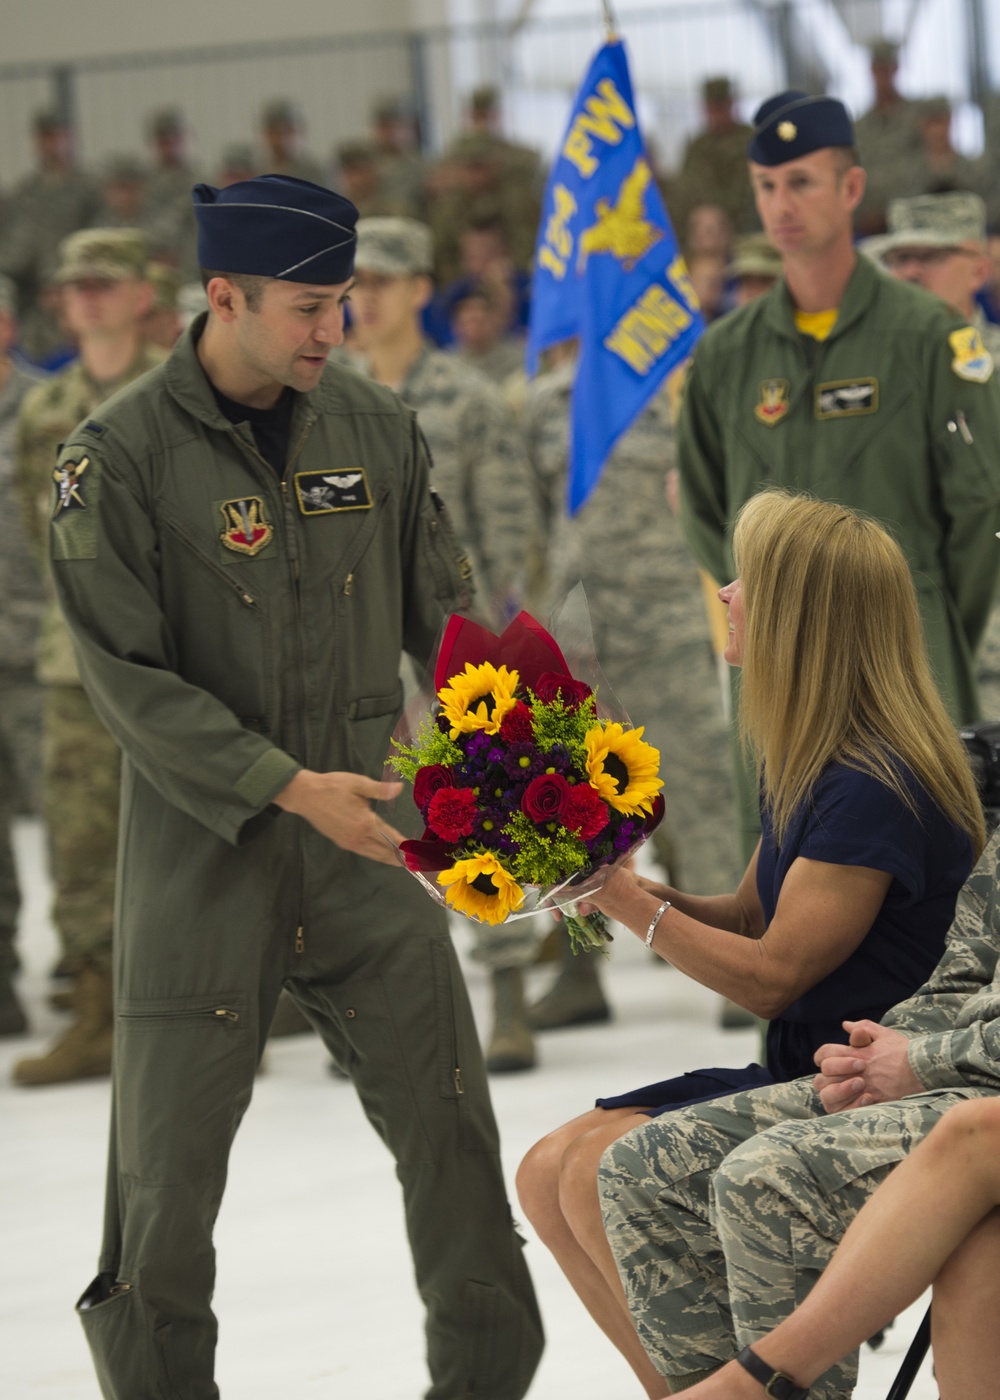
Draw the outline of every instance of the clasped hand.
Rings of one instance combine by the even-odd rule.
[[[274,799],[275,804],[306,819],[324,836],[343,849],[381,863],[392,865],[397,863],[393,848],[404,839],[402,834],[381,820],[369,805],[371,801],[391,799],[400,793],[403,784],[392,782],[378,782],[362,775],[348,772],[319,773],[302,769]]]
[[[909,1065],[907,1053],[908,1038],[900,1032],[868,1020],[844,1021],[843,1025],[849,1036],[849,1045],[825,1044],[815,1053],[814,1059],[820,1071],[813,1080],[826,1112],[831,1113],[897,1100],[925,1090]]]

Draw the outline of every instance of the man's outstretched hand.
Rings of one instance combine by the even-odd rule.
[[[366,858],[390,865],[398,863],[388,842],[397,847],[404,836],[377,817],[369,804],[376,800],[389,800],[399,794],[403,784],[395,782],[381,783],[362,775],[346,772],[319,773],[302,769],[273,800],[277,806],[303,817],[323,835],[340,847]]]
[[[901,1033],[868,1020],[856,1022],[846,1021],[842,1023],[849,1036],[849,1045],[826,1044],[816,1051],[814,1059],[820,1070],[813,1082],[828,1113],[894,1101],[925,1090],[910,1067],[907,1055],[908,1038]]]

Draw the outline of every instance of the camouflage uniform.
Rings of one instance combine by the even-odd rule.
[[[874,107],[856,121],[855,132],[859,161],[868,174],[865,193],[855,218],[862,227],[883,225],[886,209],[891,200],[921,192],[923,162],[920,135],[921,105],[917,102],[901,98],[890,108]]]
[[[52,313],[42,304],[41,297],[55,269],[60,244],[66,236],[95,222],[101,206],[100,186],[91,176],[75,170],[55,175],[37,173],[27,177],[12,192],[3,236],[0,240],[0,271],[12,278],[18,288],[21,343],[27,355],[40,361],[66,342],[66,337]]]
[[[525,361],[525,346],[522,339],[508,336],[502,339],[489,350],[482,353],[475,353],[463,348],[452,352],[458,360],[496,384],[502,386],[514,375],[523,370]]]
[[[45,688],[43,806],[50,839],[55,889],[53,916],[71,970],[87,964],[110,974],[111,942],[117,835],[119,750],[91,708],[82,686],[70,638],[50,585],[38,653],[37,677]],[[54,488],[54,468],[59,448],[73,430],[113,393],[166,359],[164,351],[143,346],[125,373],[114,384],[96,383],[79,361],[30,391],[23,402],[17,428],[17,484],[26,528],[39,558],[47,563],[47,543]]]
[[[666,499],[666,477],[676,460],[669,387],[660,392],[618,443],[589,502],[573,519],[565,510],[570,395],[574,369],[566,364],[539,379],[527,399],[523,416],[530,455],[547,513],[549,603],[554,608],[581,579],[586,587],[598,659],[609,683],[635,724],[645,726],[645,738],[660,750],[667,815],[678,853],[657,842],[677,885],[700,894],[732,892],[739,878],[727,731],[698,570]]]
[[[40,571],[26,544],[14,498],[14,443],[16,416],[22,400],[41,376],[10,362],[8,376],[0,391],[0,997],[2,1001],[4,976],[17,965],[13,942],[21,900],[10,834],[11,817],[20,812],[40,810],[40,730],[41,692],[34,675],[35,653],[44,597]]]
[[[1000,833],[992,839],[961,893],[944,955],[927,984],[882,1019],[909,1038],[909,1065],[927,1090],[903,1100],[826,1116],[809,1077],[654,1118],[615,1143],[603,1157],[599,1179],[605,1223],[639,1335],[658,1369],[669,1378],[692,1377],[714,1369],[772,1329],[810,1290],[857,1211],[891,1170],[957,1101],[1000,1092]],[[812,1400],[845,1400],[854,1385],[856,1356],[827,1371],[810,1389]]]

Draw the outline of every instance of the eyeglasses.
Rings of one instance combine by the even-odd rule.
[[[921,266],[932,266],[941,265],[949,259],[956,256],[975,257],[980,255],[970,249],[955,247],[913,247],[892,249],[885,254],[884,261],[891,270],[897,270],[911,263]]]

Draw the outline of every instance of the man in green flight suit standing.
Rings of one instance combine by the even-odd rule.
[[[116,932],[113,1115],[104,1242],[97,1276],[77,1303],[106,1400],[214,1400],[213,1225],[222,1197],[229,1149],[247,1103],[278,995],[287,987],[355,1083],[367,1115],[396,1158],[418,1287],[427,1307],[428,1400],[518,1400],[527,1389],[542,1347],[541,1323],[500,1174],[499,1146],[475,1029],[442,912],[394,861],[395,834],[370,809],[402,697],[397,671],[403,647],[424,664],[446,611],[467,601],[465,572],[447,517],[429,485],[429,461],[412,413],[391,393],[325,361],[340,339],[353,265],[357,211],[347,200],[315,185],[270,174],[222,189],[194,188],[208,305],[166,362],[71,432],[57,463],[50,536],[54,576],[93,705],[123,749],[122,830]]]
[[[852,247],[851,220],[864,191],[865,174],[856,161],[850,117],[838,100],[790,90],[766,101],[758,110],[748,154],[757,207],[766,232],[782,256],[783,277],[770,292],[711,326],[696,348],[678,426],[682,517],[691,549],[720,584],[734,576],[730,531],[739,507],[763,485],[782,485],[866,511],[891,529],[907,556],[919,597],[930,657],[948,707],[959,724],[979,718],[973,661],[987,621],[1000,565],[993,532],[1000,530],[1000,384],[979,333],[936,297],[885,277]],[[749,860],[759,836],[755,783],[739,764],[744,855]]]

